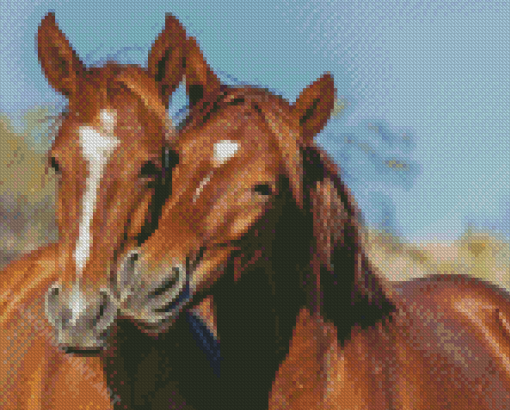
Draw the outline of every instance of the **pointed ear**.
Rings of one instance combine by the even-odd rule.
[[[56,23],[54,13],[49,13],[41,22],[38,32],[38,56],[44,73],[50,85],[57,91],[66,96],[72,96],[77,90],[80,78],[85,69],[84,65],[79,58],[64,35],[59,29]]]
[[[169,97],[176,89],[182,80],[184,73],[184,60],[186,44],[186,31],[177,18],[170,14],[166,14],[165,27],[156,40],[149,54],[148,63],[148,71],[155,79],[159,86],[161,96],[167,109],[169,102]]]
[[[301,93],[293,106],[293,110],[299,120],[302,134],[302,142],[306,145],[310,144],[316,134],[320,132],[327,122],[330,116],[334,106],[335,95],[334,80],[330,73],[326,73],[319,79],[304,89]]]
[[[185,72],[186,78],[186,87],[191,107],[192,107],[206,96],[219,92],[221,86],[221,82],[211,69],[206,62],[200,49],[197,44],[196,40],[191,36],[188,40],[188,45],[186,61],[186,68]]]

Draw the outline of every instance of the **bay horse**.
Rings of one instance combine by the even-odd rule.
[[[167,15],[164,29],[156,40],[149,54],[148,69],[108,62],[102,67],[86,67],[58,27],[53,13],[49,13],[41,22],[38,32],[38,54],[42,69],[50,85],[68,98],[68,108],[60,117],[60,126],[48,157],[48,166],[54,169],[58,182],[57,216],[59,232],[59,243],[49,245],[11,264],[0,274],[0,338],[2,348],[0,366],[0,408],[29,408],[110,408],[115,395],[107,390],[102,361],[91,354],[104,347],[117,313],[117,298],[110,290],[110,283],[119,253],[127,241],[141,242],[154,230],[163,203],[170,192],[171,171],[175,161],[172,152],[166,148],[172,136],[171,122],[167,117],[168,99],[180,82],[184,73],[185,30],[174,16]],[[89,357],[65,353],[72,353],[89,353]]]
[[[294,104],[261,88],[224,86],[205,62],[194,43],[190,42],[184,75],[194,78],[195,105],[171,145],[178,159],[173,173],[172,194],[165,204],[157,229],[141,246],[127,245],[117,276],[120,315],[136,323],[119,327],[114,364],[106,365],[109,383],[117,386],[120,397],[133,408],[318,409],[510,409],[510,296],[483,282],[463,275],[439,276],[395,284],[384,281],[365,255],[358,210],[333,161],[313,140],[327,122],[334,105],[335,91],[333,77],[327,73],[303,90]],[[202,353],[193,342],[186,324],[188,312],[201,303],[207,319],[200,333]]]

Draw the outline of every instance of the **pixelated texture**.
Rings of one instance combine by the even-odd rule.
[[[30,143],[31,132],[38,129],[45,135],[49,133],[45,130],[53,122],[45,118],[50,114],[47,109],[39,109],[26,113],[27,125],[22,132],[18,132],[12,127],[10,119],[4,115],[0,118],[0,137],[3,145],[0,151],[1,160],[0,199],[0,267],[5,267],[7,263],[16,257],[35,250],[42,245],[57,240],[57,233],[55,221],[55,180],[54,175],[45,173],[46,157],[45,150],[49,149],[49,142],[41,143],[42,149]]]
[[[471,228],[454,244],[409,245],[395,234],[391,203],[382,193],[376,198],[383,230],[365,229],[355,202],[332,159],[313,142],[332,114],[340,118],[350,103],[345,97],[335,98],[332,76],[326,74],[303,90],[292,108],[285,99],[255,87],[230,92],[207,66],[194,40],[190,42],[184,65],[180,54],[171,55],[165,47],[177,44],[178,22],[166,17],[175,37],[161,35],[155,43],[163,52],[149,57],[150,78],[138,69],[124,71],[111,64],[98,76],[120,80],[105,93],[116,109],[111,121],[103,118],[104,100],[96,101],[92,88],[83,88],[81,106],[72,99],[77,84],[61,76],[82,70],[78,64],[49,81],[71,96],[71,111],[79,111],[85,119],[78,134],[92,123],[93,150],[80,143],[87,164],[72,171],[76,181],[94,184],[73,190],[60,189],[60,196],[84,191],[83,208],[101,212],[105,225],[96,237],[76,211],[66,207],[59,216],[81,221],[77,241],[84,260],[74,257],[79,269],[63,278],[70,284],[82,270],[104,287],[50,287],[61,272],[62,250],[51,244],[36,251],[42,244],[56,240],[54,214],[55,181],[70,170],[69,161],[83,162],[83,157],[66,147],[48,160],[53,170],[45,173],[46,153],[29,148],[28,136],[55,118],[44,109],[27,113],[27,128],[18,134],[2,116],[0,130],[9,147],[2,156],[1,210],[3,218],[1,235],[3,264],[27,252],[25,258],[11,264],[0,276],[1,405],[11,408],[268,408],[322,408],[428,408],[504,409],[510,407],[510,300],[508,294],[487,282],[505,287],[510,271],[509,242],[491,233]],[[121,260],[119,289],[108,288],[103,276],[111,258],[92,248],[92,242],[108,239],[118,222],[128,224],[137,219],[121,213],[134,200],[130,180],[125,193],[115,189],[98,190],[103,181],[119,182],[108,166],[115,149],[98,149],[98,141],[120,130],[145,128],[148,135],[164,135],[173,145],[158,159],[140,162],[146,153],[142,148],[130,152],[120,163],[138,169],[143,181],[153,186],[164,167],[163,177],[173,182],[157,232],[145,231],[140,248],[129,242],[133,252]],[[387,145],[381,150],[346,136],[344,143],[370,158],[381,178],[409,190],[420,170],[408,155],[396,156],[388,147],[397,145],[408,154],[412,145],[378,121],[361,127]],[[175,89],[185,66],[191,114],[177,131],[161,132],[161,125],[167,128],[164,102]],[[110,331],[101,356],[76,356],[73,351],[97,346],[104,326]],[[405,282],[434,272],[443,275]],[[151,77],[164,81],[156,92]],[[102,207],[120,198],[120,207]],[[167,176],[174,166],[177,177]],[[67,355],[56,348],[65,344]]]

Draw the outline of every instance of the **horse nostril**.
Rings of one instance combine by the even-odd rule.
[[[172,267],[172,272],[170,276],[165,279],[162,283],[151,292],[148,295],[151,299],[157,296],[159,296],[166,292],[168,290],[172,288],[177,284],[179,280],[180,272],[181,272],[179,267]]]
[[[48,296],[51,297],[55,297],[59,295],[61,289],[59,285],[57,284],[55,284],[49,288],[48,291]]]
[[[99,320],[104,316],[110,302],[110,295],[106,290],[102,289],[100,292],[100,302],[98,312],[96,316],[93,320],[93,324],[95,327]]]
[[[100,335],[109,328],[109,327],[115,319],[117,312],[118,307],[116,301],[108,289],[100,289],[100,295],[101,297],[98,312],[96,316],[93,320],[93,325],[95,329],[96,334]]]
[[[130,264],[131,262],[132,266],[138,259],[140,254],[139,252],[135,250],[136,251],[132,251],[129,253],[127,258]]]
[[[126,296],[126,293],[129,294],[131,289],[135,284],[136,270],[136,266],[140,256],[140,253],[136,250],[132,250],[134,251],[129,252],[122,262],[117,279],[117,286],[122,298],[122,295]]]
[[[58,349],[64,353],[70,353],[72,349],[70,348],[72,347],[66,346],[59,346]]]
[[[178,275],[178,269],[176,273],[173,267],[172,271],[173,275],[172,276],[167,278],[163,283],[156,288],[149,294],[149,298],[151,298],[162,295],[164,293],[168,290],[172,288],[177,282],[178,278],[177,273]]]
[[[46,316],[50,323],[55,326],[57,322],[57,314],[59,305],[58,301],[61,290],[60,286],[57,284],[53,284],[48,290],[45,296],[45,310]]]
[[[101,318],[104,314],[106,307],[108,303],[108,297],[106,294],[102,294],[102,298],[99,310],[98,318]]]

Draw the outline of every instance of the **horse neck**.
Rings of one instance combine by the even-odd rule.
[[[309,265],[310,258],[305,256],[309,249],[309,245],[302,241],[297,241],[307,224],[297,219],[298,211],[288,206],[287,198],[279,197],[274,207],[268,210],[254,230],[260,227],[257,234],[250,234],[242,240],[242,252],[232,255],[223,275],[211,291],[216,309],[217,327],[221,356],[221,383],[228,387],[228,395],[232,401],[229,408],[267,408],[268,397],[276,372],[287,354],[292,334],[300,308],[306,304],[306,294],[301,284]],[[311,238],[311,223],[309,231],[305,238]]]
[[[119,320],[112,336],[112,346],[102,357],[108,381],[120,397],[121,403],[131,408],[170,408],[182,408],[186,403],[194,408],[205,408],[199,403],[207,403],[207,400],[217,401],[210,393],[218,389],[217,385],[220,381],[201,347],[196,341],[190,328],[184,311],[166,332],[156,337],[146,335],[130,320]]]
[[[246,242],[245,252],[240,263],[232,263],[223,283],[213,297],[218,308],[218,333],[224,347],[226,340],[232,340],[236,346],[242,346],[242,339],[265,337],[261,342],[271,350],[265,357],[273,356],[276,361],[286,354],[298,314],[302,308],[306,308],[313,314],[317,314],[337,328],[339,340],[349,338],[352,327],[359,326],[363,328],[373,325],[387,316],[394,310],[394,306],[386,295],[383,281],[372,266],[365,254],[355,216],[346,219],[339,209],[323,210],[320,205],[313,210],[299,210],[289,191],[278,206],[271,209],[261,222],[265,227],[263,236],[260,231]],[[327,235],[330,242],[326,246],[318,240],[323,232],[318,230],[317,222],[328,225]],[[331,207],[349,206],[346,200],[339,197],[332,202]],[[348,208],[348,216],[355,213]],[[341,234],[332,233],[336,228]],[[275,221],[272,225],[267,221]]]

